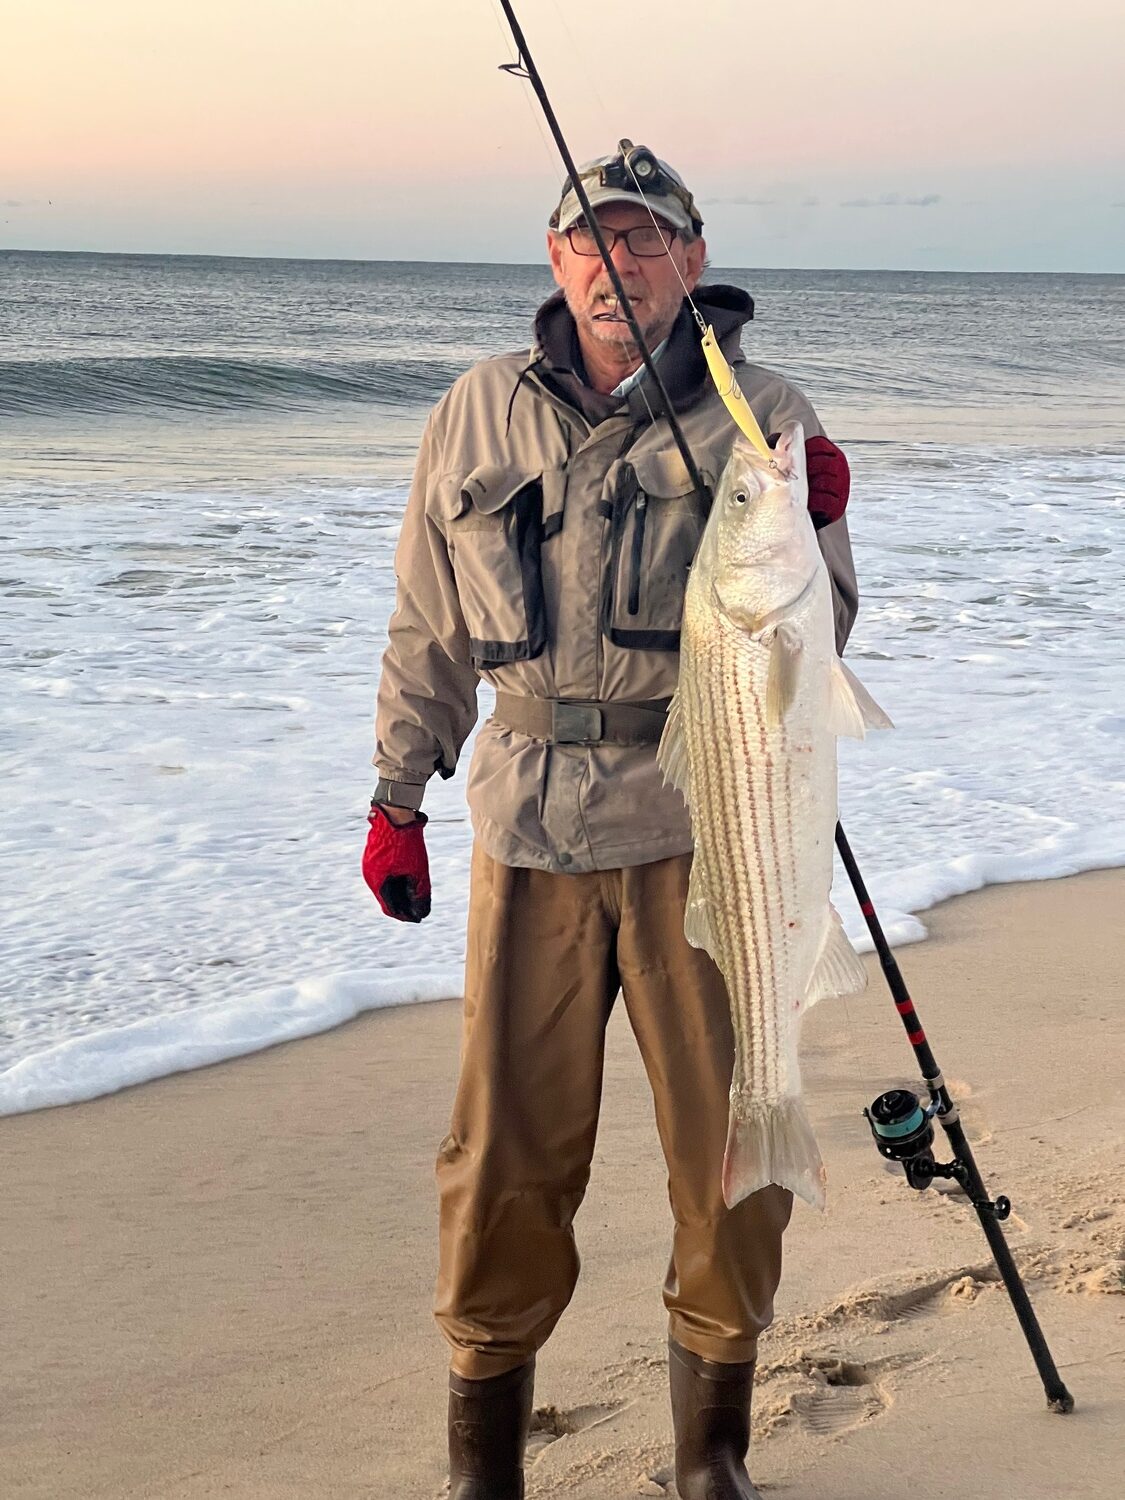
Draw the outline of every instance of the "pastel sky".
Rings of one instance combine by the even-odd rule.
[[[1116,0],[969,0],[804,0],[777,7],[740,0],[517,0],[516,10],[572,148],[579,160],[607,151],[625,134],[676,164],[702,203],[711,258],[720,266],[1125,271],[1125,5]],[[563,172],[527,86],[497,70],[514,52],[493,0],[0,0],[0,247],[525,262],[542,259],[544,226]]]

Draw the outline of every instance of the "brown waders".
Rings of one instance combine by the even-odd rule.
[[[477,847],[473,859],[460,1079],[450,1131],[439,1151],[440,1265],[434,1313],[452,1351],[452,1380],[462,1391],[530,1364],[570,1301],[580,1268],[572,1223],[587,1186],[600,1105],[606,1024],[619,989],[648,1074],[668,1173],[674,1228],[664,1298],[674,1344],[705,1362],[747,1367],[771,1318],[792,1197],[772,1185],[728,1211],[720,1191],[734,1045],[726,990],[716,965],[682,936],[690,855],[609,871],[569,876],[499,864]],[[500,1423],[510,1432],[519,1426],[509,1411]],[[522,1439],[508,1462],[522,1463]]]

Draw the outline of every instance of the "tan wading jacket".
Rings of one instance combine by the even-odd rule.
[[[477,717],[478,679],[509,692],[546,698],[642,702],[669,698],[676,687],[680,622],[686,578],[706,519],[705,499],[694,490],[665,420],[651,421],[641,386],[623,398],[600,395],[585,385],[573,321],[558,293],[539,311],[533,350],[483,360],[462,376],[436,406],[425,429],[396,555],[397,595],[378,695],[376,764],[379,800],[417,808],[430,775],[450,776]],[[653,745],[550,745],[487,720],[478,734],[469,774],[468,798],[475,834],[490,857],[509,865],[576,873],[655,861],[692,849],[689,817],[681,793],[664,785]],[[686,304],[658,364],[693,454],[712,494],[736,431],[709,379]],[[712,285],[695,294],[765,433],[797,418],[809,437],[823,431],[806,398],[778,375],[743,361],[738,332],[754,311],[751,299],[738,289]],[[841,518],[817,534],[833,583],[838,648],[842,648],[856,613],[857,591],[846,522]]]

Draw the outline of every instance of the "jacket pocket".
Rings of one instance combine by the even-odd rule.
[[[689,571],[706,521],[706,503],[693,486],[678,452],[658,452],[620,464],[611,499],[602,509],[611,522],[610,557],[601,599],[601,622],[604,635],[614,644],[625,648],[672,651],[679,650],[684,595]]]
[[[472,663],[479,671],[539,656],[545,648],[547,636],[541,560],[545,529],[544,512],[544,477],[493,465],[480,465],[463,479],[450,481],[445,498],[445,528],[462,612],[469,633]],[[561,505],[559,516],[551,518],[555,531],[561,518]]]

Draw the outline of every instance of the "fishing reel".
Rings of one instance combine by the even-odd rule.
[[[963,1163],[957,1160],[947,1163],[936,1161],[933,1151],[935,1135],[932,1120],[938,1109],[937,1099],[924,1106],[916,1094],[906,1089],[894,1089],[880,1095],[864,1112],[878,1150],[884,1158],[901,1166],[909,1186],[918,1191],[925,1191],[937,1177],[954,1180],[972,1197],[968,1173]],[[1010,1201],[1002,1196],[987,1205],[996,1219],[1006,1219],[1011,1211]]]

